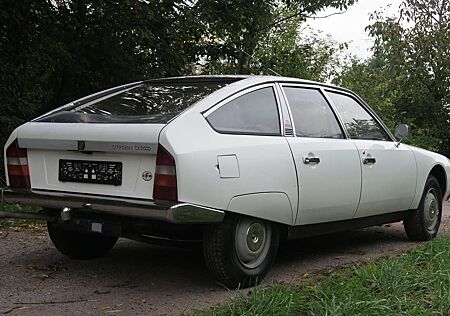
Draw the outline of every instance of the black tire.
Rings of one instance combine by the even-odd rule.
[[[404,220],[404,225],[407,236],[412,241],[425,241],[433,239],[438,233],[442,215],[442,192],[439,183],[435,177],[430,175],[427,179],[422,197],[418,209]]]
[[[105,255],[108,251],[112,249],[117,241],[117,237],[104,236],[104,235],[92,233],[83,233],[70,230],[64,227],[64,224],[57,222],[48,222],[47,225],[49,235],[55,247],[63,254],[73,259],[84,260],[97,258]]]
[[[278,225],[268,221],[249,217],[228,214],[222,223],[205,227],[203,241],[203,251],[206,264],[211,273],[214,275],[218,282],[230,288],[244,288],[253,286],[259,283],[264,277],[272,265],[276,257],[279,243],[279,229]],[[256,249],[254,253],[248,246],[249,242],[252,248]],[[259,240],[256,235],[265,236]],[[248,225],[246,235],[242,235]],[[257,231],[253,236],[252,231]]]

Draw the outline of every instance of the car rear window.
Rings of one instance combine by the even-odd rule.
[[[80,105],[76,105],[71,108],[53,113],[38,120],[42,122],[59,122],[64,123],[71,122],[94,123],[160,123],[165,124],[184,110],[198,101],[229,83],[228,81],[212,81],[210,82],[176,82],[172,83],[168,82],[161,83],[153,82],[146,82],[138,85],[126,90],[105,98],[101,98],[97,101],[93,101]]]

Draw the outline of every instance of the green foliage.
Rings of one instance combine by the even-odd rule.
[[[0,218],[0,228],[5,227],[15,227],[13,228],[22,227],[27,227],[34,226],[40,224],[44,224],[44,222],[39,220],[12,219],[4,219]],[[29,206],[25,206],[5,204],[0,204],[0,211],[18,211],[34,213],[38,213],[41,209],[41,208]]]
[[[341,56],[347,47],[344,43],[340,45],[334,41],[329,37],[316,32],[309,28],[299,28],[300,21],[291,20],[285,24],[282,28],[275,28],[267,35],[267,39],[263,41],[256,47],[253,60],[251,60],[251,72],[255,74],[269,74],[273,71],[283,76],[293,77],[319,81],[326,81],[336,75],[341,63]]]
[[[372,18],[375,22],[367,28],[375,39],[374,56],[366,61],[355,61],[348,66],[343,73],[335,82],[356,91],[376,109],[386,121],[391,128],[397,123],[406,123],[410,125],[412,134],[408,141],[412,144],[450,156],[450,33],[448,27],[450,23],[450,2],[443,0],[432,1],[418,0],[405,0],[402,5],[399,18],[387,18],[380,12],[374,14]]]
[[[347,88],[353,91],[359,95],[379,114],[388,127],[393,129],[397,118],[393,109],[393,101],[396,98],[397,90],[392,89],[391,77],[389,73],[390,68],[377,58],[374,57],[366,61],[363,61],[353,58],[343,69],[340,75],[334,79],[334,83]]]
[[[171,2],[152,2],[148,4],[137,0],[117,1],[56,1],[57,5],[52,1],[2,1],[2,54],[1,73],[8,77],[2,78],[1,96],[9,98],[6,103],[14,105],[18,102],[24,102],[20,116],[28,117],[36,111],[44,111],[80,96],[83,96],[96,90],[145,77],[158,77],[183,73],[185,64],[194,58],[195,52],[183,48],[184,44],[196,38],[188,23],[182,7],[178,8]],[[185,53],[180,55],[181,49]]]
[[[186,72],[186,64],[195,58],[196,51],[194,47],[199,37],[198,31],[191,23],[190,11],[184,1],[157,1],[145,2],[137,0],[113,1],[99,0],[67,1],[25,0],[21,1],[5,0],[0,3],[0,97],[0,141],[2,145],[13,129],[25,121],[74,99],[108,87],[145,78],[179,75]]]
[[[199,0],[197,6],[201,23],[206,31],[202,39],[205,46],[205,61],[202,65],[207,73],[237,73],[242,74],[259,73],[261,68],[252,56],[261,56],[262,49],[267,48],[272,50],[270,64],[282,60],[280,56],[275,56],[276,49],[282,48],[283,58],[289,51],[295,56],[293,61],[297,61],[306,53],[307,58],[312,59],[310,50],[319,47],[334,47],[323,40],[317,46],[314,42],[315,36],[304,37],[305,41],[302,47],[298,45],[299,35],[295,33],[300,23],[310,16],[326,7],[331,7],[343,9],[356,2],[355,0],[301,0],[297,1],[291,0],[277,1],[273,0],[251,1],[228,0],[224,1]],[[296,65],[297,69],[308,63],[303,59],[300,65]],[[302,69],[294,73],[310,73]],[[289,60],[283,61],[283,69]]]
[[[323,39],[316,41],[314,36],[304,37],[305,42],[299,46],[295,32],[299,24],[306,17],[326,7],[345,8],[356,0],[282,0],[243,1],[235,0],[218,1],[202,0],[195,1],[187,0],[152,1],[136,0],[2,0],[0,4],[0,143],[1,147],[14,128],[26,121],[74,99],[119,84],[150,78],[198,73],[260,73],[265,72],[257,62],[253,62],[249,56],[255,53],[271,66],[286,74],[320,79],[324,77],[322,69],[334,53],[335,47]],[[276,54],[280,51],[290,59],[279,59]],[[0,175],[3,168],[3,156],[0,160]],[[291,71],[289,64],[296,62],[295,69]],[[281,43],[277,41],[276,36],[281,36]]]
[[[223,306],[204,312],[196,312],[200,315],[375,315],[447,315],[450,311],[450,236],[447,235],[403,255],[360,264],[350,268],[340,269],[306,278],[301,282],[287,285],[277,284],[266,289],[260,287],[252,290],[247,296],[242,295]]]

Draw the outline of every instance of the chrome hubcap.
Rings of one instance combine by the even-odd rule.
[[[269,250],[271,239],[271,226],[263,221],[262,220],[246,218],[241,218],[237,225],[235,235],[235,247],[237,256],[240,262],[247,268],[254,268],[260,265],[264,260]]]
[[[439,203],[436,197],[435,189],[431,188],[427,193],[425,197],[424,204],[425,221],[427,229],[427,230],[431,231],[434,230],[439,218],[439,214],[440,210],[439,207]]]

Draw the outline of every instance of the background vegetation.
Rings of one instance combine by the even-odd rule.
[[[194,74],[275,74],[324,81],[331,81],[354,90],[367,100],[391,127],[400,122],[406,122],[412,126],[412,143],[450,156],[450,109],[449,105],[450,69],[450,2],[446,0],[405,0],[396,17],[385,17],[382,12],[374,14],[368,28],[375,41],[373,57],[365,61],[347,56],[345,43],[337,43],[325,36],[306,29],[303,22],[325,7],[343,9],[353,4],[357,0],[268,0],[252,1],[230,0],[219,1],[209,0],[20,0],[2,0],[0,6],[0,145],[4,143],[13,129],[22,123],[59,105],[96,91],[123,83],[149,78]]]
[[[450,158],[450,0],[405,0],[401,6],[398,15],[394,17],[384,17],[383,12],[373,13],[368,29],[375,42],[373,49],[374,53],[373,57],[365,61],[354,60],[347,64],[343,72],[334,81],[359,93],[383,118],[392,128],[395,123],[401,122],[409,124],[412,130],[410,143],[439,152]]]

